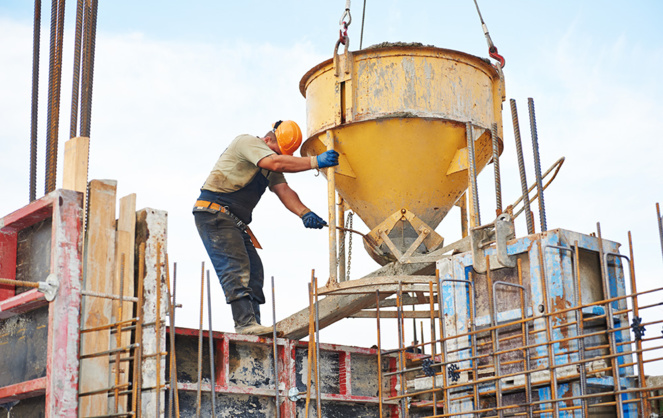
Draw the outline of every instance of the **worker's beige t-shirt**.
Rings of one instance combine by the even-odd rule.
[[[285,177],[279,172],[272,172],[258,167],[257,163],[263,158],[275,153],[258,137],[244,134],[236,137],[218,159],[202,188],[214,192],[229,193],[237,191],[247,185],[260,169],[269,182],[270,191],[276,184],[286,183]]]

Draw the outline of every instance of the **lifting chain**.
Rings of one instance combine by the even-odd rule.
[[[505,64],[505,58],[499,54],[497,48],[493,43],[491,38],[486,24],[483,19],[478,5],[477,0],[474,0],[475,5],[481,22],[482,28],[486,37],[487,42],[489,47],[489,56],[495,59],[499,62],[499,69],[504,68]]]
[[[352,20],[350,10],[350,0],[346,0],[346,3],[344,11],[339,22],[340,27],[339,32],[339,38],[338,42],[346,46],[346,42],[349,40],[347,31],[350,24]],[[346,20],[347,17],[347,22]]]

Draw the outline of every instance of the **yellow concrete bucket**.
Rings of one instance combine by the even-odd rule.
[[[328,149],[336,149],[340,154],[340,162],[334,174],[336,191],[371,230],[364,242],[369,254],[381,264],[436,250],[443,244],[443,238],[433,231],[463,195],[469,185],[466,125],[470,124],[475,146],[475,162],[478,174],[492,157],[491,124],[497,123],[497,137],[502,138],[501,110],[504,99],[504,85],[497,70],[486,60],[457,51],[411,44],[384,44],[359,51],[339,54],[308,71],[301,80],[300,89],[306,99],[307,115],[307,138],[301,150],[303,156],[318,154]]]

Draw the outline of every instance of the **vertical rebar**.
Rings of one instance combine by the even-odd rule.
[[[156,251],[157,249],[156,260],[156,310],[155,323],[156,345],[156,354],[155,360],[156,368],[156,384],[155,393],[156,399],[155,403],[156,413],[156,417],[161,417],[161,373],[162,367],[161,362],[162,358],[161,353],[161,298],[162,294],[161,255],[161,242],[157,242]]]
[[[516,147],[520,178],[524,209],[526,216],[527,228],[528,234],[532,234],[535,232],[534,227],[533,216],[531,210],[528,187],[526,176],[526,172],[522,147],[517,110],[515,99],[510,99],[512,117],[514,134]]]
[[[496,404],[498,416],[503,418],[501,380],[500,376],[501,374],[500,357],[497,353],[499,349],[497,322],[497,310],[491,274],[490,273],[490,258],[487,254],[485,258],[486,264],[486,278],[489,301],[489,308],[491,320],[491,334],[493,358],[494,380],[496,395]]]
[[[492,122],[491,129],[492,149],[493,153],[492,160],[493,158],[494,174],[495,185],[496,207],[496,215],[499,216],[502,212],[501,180],[499,160],[499,141],[497,133],[497,124]]]
[[[431,352],[431,359],[434,364],[436,361],[436,353],[435,330],[435,326],[434,317],[435,319],[434,301],[433,282],[429,280],[429,306],[430,314]],[[437,398],[436,383],[437,373],[433,373],[432,380],[432,385],[433,391],[432,395],[433,399],[433,415],[437,415]],[[438,307],[439,305],[439,299],[438,301]],[[422,334],[423,336],[423,329]]]
[[[197,377],[197,397],[196,416],[199,417],[201,416],[202,382],[202,368],[203,346],[203,317],[204,295],[204,279],[205,275],[204,262],[202,262],[201,274],[200,301],[199,329],[198,348]]]
[[[79,104],[80,88],[81,52],[82,46],[83,17],[84,11],[84,0],[78,0],[77,3],[76,26],[75,35],[74,56],[72,94],[70,128],[70,138],[73,138],[77,136],[78,109]]]
[[[343,282],[347,280],[346,275],[346,248],[345,244],[346,238],[346,232],[344,228],[339,228],[338,231],[339,253],[337,262],[338,264],[338,278],[339,282]],[[340,227],[345,226],[344,200],[339,194],[338,199],[338,209],[337,222]]]
[[[547,230],[547,226],[545,209],[541,169],[539,151],[538,138],[535,113],[533,98],[528,98],[528,107],[529,111],[531,134],[533,147],[536,181],[537,185],[539,206],[541,229],[542,232]]]
[[[124,282],[125,260],[125,254],[122,252],[120,259],[120,278],[119,301],[118,309],[116,317],[117,326],[116,331],[116,348],[122,347],[122,340],[121,342],[122,334],[123,309],[124,299]],[[114,396],[114,413],[118,413],[119,404],[120,367],[121,363],[121,351],[117,351],[115,358],[115,373]]]
[[[466,135],[468,151],[469,175],[469,179],[471,190],[471,219],[470,226],[475,227],[481,225],[479,206],[479,201],[477,183],[475,153],[473,133],[473,129],[471,123],[467,121],[466,126]]]
[[[382,418],[383,416],[383,397],[382,374],[382,368],[381,345],[380,315],[380,293],[379,288],[376,292],[376,308],[377,330],[377,349],[378,371],[378,386],[379,408],[379,417]]]
[[[618,418],[623,418],[623,406],[621,394],[621,384],[619,368],[618,366],[617,349],[615,338],[613,308],[611,302],[606,303],[607,332],[610,346],[611,362],[613,378],[613,382],[615,386],[615,399]],[[601,232],[600,223],[597,222],[597,231],[600,262],[600,270],[602,278],[603,293],[605,299],[610,299],[611,295],[606,260]]]
[[[168,414],[169,418],[172,418],[174,407],[174,398],[177,381],[175,367],[175,339],[174,300],[174,296],[170,286],[170,268],[168,254],[165,255],[167,293],[169,324],[169,360],[170,380],[168,410]],[[176,263],[174,263],[174,277],[176,277]]]
[[[31,114],[30,170],[30,183],[29,198],[30,202],[36,200],[36,172],[37,168],[38,122],[38,98],[40,43],[41,11],[41,0],[35,0],[33,36],[33,52],[32,75],[32,91]]]
[[[273,327],[273,347],[274,369],[275,395],[276,413],[276,417],[280,418],[280,401],[279,384],[278,361],[278,345],[277,340],[276,319],[275,296],[275,287],[274,276],[271,276],[272,296],[272,307]]]
[[[210,272],[208,269],[207,274],[207,282],[208,318],[208,326],[209,332],[208,336],[210,363],[210,380],[211,386],[210,391],[211,399],[212,417],[216,417],[216,390],[215,373],[214,344],[212,320],[211,286],[210,281]]]
[[[62,60],[62,50],[65,8],[65,0],[52,0],[51,13],[51,37],[50,46],[51,52],[49,70],[49,95],[47,119],[46,170],[45,194],[55,190],[57,169],[59,113]]]
[[[400,395],[399,402],[402,417],[406,417],[405,401],[405,389],[406,383],[404,373],[405,367],[404,340],[403,318],[402,307],[402,281],[399,279],[396,301],[397,312],[398,332],[399,363],[398,370],[398,378]]]
[[[176,293],[177,267],[177,263],[174,263],[173,268],[173,285],[172,302],[171,306],[172,310],[172,315],[171,319],[173,324],[171,328],[173,332],[172,335],[171,340],[172,368],[172,374],[174,381],[174,397],[176,416],[178,418],[180,418],[179,397],[178,385],[177,376],[177,360],[175,347],[176,347],[175,335],[175,331],[174,327],[176,323],[175,314],[177,305],[176,298]]]
[[[461,226],[461,232],[462,238],[468,237],[468,225],[467,202],[467,192],[465,192],[459,199],[460,216]]]
[[[86,7],[84,25],[84,31],[85,35],[83,57],[83,76],[81,96],[80,117],[80,136],[86,137],[90,138],[92,98],[96,37],[97,14],[98,4],[98,0],[87,0],[90,4]]]
[[[137,346],[134,351],[134,373],[132,409],[138,418],[142,416],[142,365],[143,343],[142,339],[144,318],[144,286],[145,264],[145,244],[144,242],[139,245],[138,286],[138,297],[137,312],[138,320],[136,325],[135,340]]]
[[[529,324],[524,320],[527,318],[528,312],[527,311],[528,307],[524,300],[524,291],[521,294],[521,304],[522,308],[521,315],[523,322],[521,326],[522,338],[522,342],[524,347],[523,351],[524,363],[524,369],[527,373],[525,374],[526,386],[526,402],[527,404],[528,418],[532,418],[532,406],[531,402],[532,398],[531,391],[532,393],[530,367],[529,342]],[[523,287],[522,263],[522,259],[518,257],[517,262],[518,284]]]
[[[315,340],[316,362],[316,400],[317,414],[318,418],[322,418],[321,404],[320,381],[320,372],[319,361],[320,357],[319,344],[319,311],[318,290],[318,286],[317,277],[315,277],[314,282],[315,313],[315,333],[316,335]]]
[[[631,231],[628,231],[629,253],[629,262],[630,276],[632,299],[633,314],[635,318],[639,318],[639,306],[637,298],[637,289],[634,262],[634,255]],[[640,338],[636,338],[636,343],[637,355],[636,355],[638,367],[638,379],[640,388],[644,388],[646,385],[646,379],[642,351],[642,341]],[[638,392],[638,396],[640,397],[640,416],[649,416],[649,411],[645,411],[645,399],[644,401],[645,393],[643,392]]]
[[[659,203],[657,201],[656,205],[657,215],[657,219],[659,231],[659,235],[661,246],[662,256],[663,254],[663,219],[661,216]]]
[[[364,0],[363,4],[362,21],[360,39],[360,50],[362,49],[363,41],[364,26],[365,18],[366,4],[366,0]]]
[[[307,374],[307,385],[305,409],[305,418],[308,418],[311,393],[311,383],[313,379],[312,368],[312,363],[317,360],[314,359],[315,353],[314,346],[315,340],[314,307],[313,290],[315,275],[315,270],[312,270],[311,277],[311,281],[308,285],[309,297],[309,330],[308,328],[309,336],[307,357],[308,355]]]
[[[442,282],[440,279],[439,269],[436,269],[435,275],[438,288],[438,314],[440,333],[441,352],[442,356],[441,361],[442,365],[443,389],[444,393],[443,414],[450,413],[450,390],[448,389],[447,370],[447,366],[446,362],[448,357],[446,341],[446,331],[443,300],[443,291]],[[453,276],[455,279],[455,270],[453,270]]]

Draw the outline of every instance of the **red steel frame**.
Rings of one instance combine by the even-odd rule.
[[[218,332],[213,332],[215,352],[216,378],[215,392],[220,393],[227,393],[274,397],[275,389],[229,386],[230,341],[272,346],[272,340],[268,338],[238,334]],[[278,338],[278,357],[280,396],[281,401],[280,412],[282,417],[293,418],[297,416],[296,403],[288,400],[288,390],[296,386],[296,348],[308,348],[308,342]],[[353,354],[374,355],[377,362],[377,350],[373,349],[332,344],[320,344],[320,351],[330,351],[339,353],[340,366],[339,371],[340,394],[322,394],[321,400],[330,401],[367,403],[379,403],[379,397],[359,396],[351,394],[351,361]],[[198,337],[198,329],[176,328],[176,335]],[[196,391],[198,387],[197,383],[188,383],[178,382],[178,390]],[[390,416],[398,416],[397,405],[391,404],[385,404],[384,408],[393,412]],[[390,379],[389,392],[396,395],[396,378]],[[395,370],[396,364],[396,358],[389,357],[390,368]],[[201,384],[202,390],[206,392],[210,390],[210,384]],[[203,331],[203,337],[209,337],[209,331]]]
[[[0,278],[16,280],[17,236],[18,232],[48,218],[52,218],[50,273],[57,276],[59,283],[57,295],[51,303],[47,302],[42,293],[35,289],[16,295],[14,285],[0,285],[0,319],[5,319],[49,304],[47,353],[47,371],[44,377],[0,388],[0,404],[45,394],[45,417],[76,417],[78,413],[78,381],[79,367],[78,354],[81,295],[83,225],[82,220],[82,210],[83,194],[67,190],[57,190],[0,219]],[[45,282],[46,277],[32,278]]]

